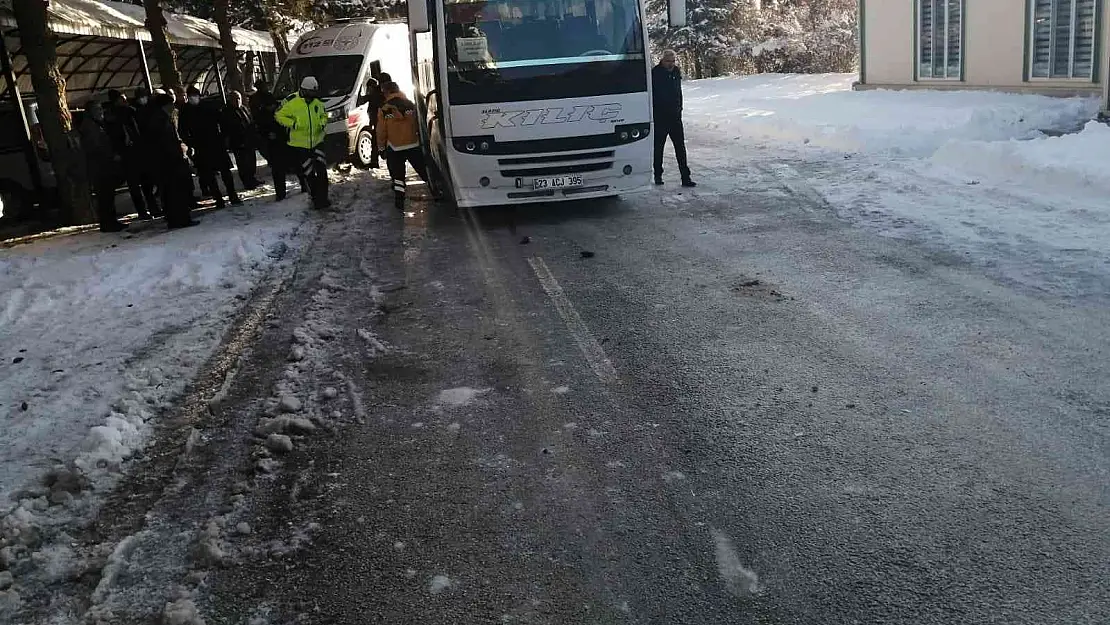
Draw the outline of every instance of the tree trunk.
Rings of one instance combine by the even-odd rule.
[[[47,3],[40,0],[13,0],[13,6],[22,46],[26,56],[38,104],[38,115],[57,181],[59,201],[65,218],[72,223],[89,223],[95,220],[84,157],[78,138],[73,131],[72,120],[66,97],[65,81],[57,65],[56,38],[48,24]]]
[[[243,83],[246,91],[250,91],[253,87],[257,80],[258,73],[257,66],[258,65],[257,54],[253,51],[247,51],[245,57],[243,75]]]
[[[215,0],[213,18],[219,28],[219,37],[225,64],[225,85],[228,91],[237,91],[242,93],[244,89],[242,74],[239,67],[239,57],[236,43],[232,35],[232,28],[228,14],[229,6],[229,0]]]
[[[278,25],[271,21],[269,30],[276,52],[277,60],[279,65],[284,64],[288,56],[289,46],[287,35]]]
[[[162,0],[143,0],[143,4],[146,14],[146,26],[151,35],[154,53],[162,86],[170,88],[177,92],[180,102],[184,97],[184,89],[179,71],[176,64],[176,56],[168,40],[166,28],[167,24],[162,7]]]

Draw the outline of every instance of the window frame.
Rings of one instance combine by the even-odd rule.
[[[966,41],[967,27],[966,10],[967,0],[960,0],[960,23],[959,27],[960,37],[960,57],[958,75],[948,75],[948,63],[944,62],[946,76],[921,76],[922,54],[921,46],[922,32],[922,2],[931,2],[935,0],[915,0],[914,5],[913,31],[914,61],[913,74],[915,82],[935,82],[946,83],[966,81]],[[948,28],[944,29],[946,40],[944,49],[946,57],[948,52],[947,38]],[[945,19],[946,27],[949,20],[947,14]],[[947,0],[944,7],[947,13]]]
[[[1036,62],[1036,0],[1026,0],[1026,22],[1025,37],[1026,41],[1025,60],[1025,80],[1032,83],[1045,82],[1091,84],[1099,84],[1101,80],[1101,69],[1103,49],[1102,34],[1104,9],[1103,0],[1094,0],[1094,26],[1092,34],[1091,77],[1074,77],[1075,55],[1078,40],[1074,26],[1078,16],[1077,10],[1072,17],[1073,26],[1069,43],[1069,76],[1053,76],[1056,29],[1050,28],[1051,38],[1049,42],[1050,58],[1048,65],[1049,69],[1049,76],[1034,76],[1034,69]],[[1078,0],[1049,0],[1052,4],[1051,15],[1056,16],[1058,2],[1074,2]]]

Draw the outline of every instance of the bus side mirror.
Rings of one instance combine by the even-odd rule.
[[[428,5],[427,0],[409,0],[408,5],[408,22],[411,33],[421,33],[428,32],[430,28]]]
[[[686,14],[686,5],[685,0],[668,0],[668,14],[670,27],[675,28],[683,27],[687,25]]]

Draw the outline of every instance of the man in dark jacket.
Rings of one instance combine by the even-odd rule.
[[[178,125],[180,136],[193,152],[193,160],[202,189],[211,191],[216,201],[216,208],[222,208],[226,206],[215,177],[218,172],[222,178],[232,205],[241,205],[242,201],[236,193],[229,155],[219,112],[201,104],[200,92],[194,85],[187,90],[188,102],[180,109]]]
[[[157,202],[158,193],[155,189],[158,174],[152,168],[149,158],[150,148],[147,133],[151,118],[157,108],[153,101],[149,90],[144,87],[139,87],[135,91],[130,102],[133,115],[139,131],[140,143],[139,157],[140,161],[139,165],[141,182],[145,189],[150,188],[152,193],[149,207],[153,215],[158,216],[161,211]]]
[[[275,115],[282,104],[270,90],[266,82],[261,80],[256,83],[256,92],[251,99],[251,110],[260,142],[261,151],[271,170],[278,202],[286,198],[286,186],[285,181],[290,169],[290,154],[287,145],[288,131],[276,121]],[[307,192],[307,179],[297,169],[296,172],[302,192]]]
[[[379,156],[381,151],[378,147],[378,128],[379,111],[385,103],[386,98],[383,86],[393,82],[390,74],[382,72],[377,78],[371,77],[368,82],[368,111],[370,130],[373,139],[374,151],[370,164],[371,168],[376,169],[380,167],[380,161]]]
[[[663,152],[667,137],[671,138],[684,187],[693,187],[697,184],[692,181],[688,165],[682,120],[683,100],[681,86],[681,74],[676,65],[676,53],[672,50],[665,50],[659,64],[652,70],[653,103],[655,128],[654,145],[654,173],[656,185],[663,185]]]
[[[173,120],[175,97],[164,93],[155,96],[147,128],[150,164],[158,179],[158,186],[162,196],[167,226],[171,229],[193,226],[199,223],[191,219],[193,204],[193,192],[192,175],[185,157],[185,148]]]
[[[89,181],[95,195],[97,214],[101,232],[119,232],[127,229],[127,226],[119,222],[116,212],[115,201],[118,161],[119,157],[114,151],[106,126],[105,114],[102,105],[94,101],[88,104],[79,127],[79,134],[83,151],[86,159]]]
[[[237,91],[230,91],[227,107],[225,107],[222,126],[230,149],[234,156],[240,179],[245,189],[250,190],[256,189],[260,184],[256,177],[257,167],[255,128],[251,113],[244,104],[242,94]]]
[[[153,186],[144,180],[143,173],[145,168],[143,154],[141,133],[134,111],[129,105],[124,95],[115,89],[108,92],[108,104],[104,112],[107,131],[111,140],[115,154],[120,157],[121,172],[126,180],[134,207],[141,219],[148,220],[152,218],[151,213],[159,214],[160,210],[154,192]]]

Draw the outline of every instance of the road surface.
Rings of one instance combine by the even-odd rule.
[[[201,440],[174,488],[150,486],[145,525],[126,523],[138,513],[121,511],[111,534],[142,530],[149,543],[204,527],[207,516],[221,515],[211,532],[219,553],[188,552],[192,573],[172,579],[148,549],[145,584],[185,584],[209,623],[738,623],[769,624],[912,623],[1096,624],[1110,622],[1110,503],[1108,467],[1110,272],[1087,269],[1064,289],[1048,290],[997,269],[1041,262],[1034,253],[985,245],[973,251],[928,237],[888,236],[840,218],[805,182],[807,166],[764,153],[739,157],[724,171],[712,145],[693,146],[695,170],[706,184],[691,192],[676,184],[618,201],[452,213],[417,197],[406,217],[389,208],[383,181],[368,182],[344,201],[342,214],[321,220],[316,239],[286,282],[256,305],[265,313],[221,402],[188,421]],[[252,432],[260,416],[283,412],[316,419],[312,433],[294,435],[292,453],[267,453]]]

